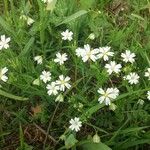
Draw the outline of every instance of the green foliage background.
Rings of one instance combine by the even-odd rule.
[[[0,68],[6,66],[9,68],[9,80],[7,84],[1,83],[2,87],[0,105],[0,149],[12,149],[9,147],[21,149],[41,149],[43,146],[43,141],[31,141],[25,135],[25,129],[31,126],[37,125],[46,132],[50,121],[53,116],[53,112],[56,111],[49,133],[58,142],[56,145],[51,142],[46,142],[45,149],[57,149],[63,147],[64,142],[58,138],[67,130],[69,120],[74,116],[80,116],[85,122],[82,132],[78,134],[76,138],[79,142],[73,144],[73,149],[83,141],[92,136],[97,132],[101,138],[101,141],[110,147],[115,150],[128,149],[149,149],[150,139],[149,123],[150,121],[150,103],[146,98],[145,92],[150,89],[150,84],[146,78],[140,78],[140,84],[132,87],[122,81],[119,76],[111,79],[117,81],[117,83],[113,83],[121,89],[121,95],[115,102],[117,108],[114,112],[103,106],[98,104],[97,100],[98,98],[97,89],[102,86],[110,86],[109,77],[102,66],[103,62],[87,64],[83,62],[75,56],[75,49],[87,43],[95,47],[110,45],[115,53],[115,60],[120,63],[122,59],[117,56],[126,49],[130,49],[137,54],[136,64],[132,65],[123,66],[127,73],[131,70],[138,72],[142,76],[146,68],[150,67],[150,3],[146,0],[127,0],[125,1],[117,0],[57,0],[55,7],[49,5],[51,11],[45,11],[46,6],[39,0],[31,0],[27,1],[23,0],[0,0],[1,13],[0,18],[0,35],[4,34],[11,37],[10,49],[0,52]],[[64,102],[59,104],[55,103],[55,97],[48,96],[44,84],[40,82],[40,86],[33,85],[33,81],[38,78],[41,73],[45,68],[54,74],[53,78],[56,79],[60,74],[69,75],[73,86],[71,90],[66,92]],[[68,53],[70,59],[65,66],[61,67],[57,65],[53,62],[55,55],[58,51]],[[61,38],[61,32],[69,28],[74,34],[74,40],[71,42],[63,42]],[[19,19],[21,14],[26,14],[35,20],[32,26],[27,26],[26,22]],[[35,117],[31,115],[31,108],[37,105],[41,105],[43,111]],[[45,58],[43,65],[36,65],[32,58],[37,55],[41,55]],[[83,103],[83,108],[79,111],[73,106],[78,104]],[[96,34],[96,39],[92,41],[88,38],[90,33]],[[139,99],[146,100],[143,106],[136,104]],[[15,95],[20,97],[13,97]]]

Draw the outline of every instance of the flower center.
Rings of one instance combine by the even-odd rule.
[[[90,50],[87,54],[88,58],[92,57],[91,56],[91,52]]]
[[[78,122],[74,122],[75,125],[78,126]]]
[[[108,97],[108,93],[106,93],[105,92],[104,97]]]
[[[61,84],[64,85],[65,83],[65,81],[63,80],[61,80]]]

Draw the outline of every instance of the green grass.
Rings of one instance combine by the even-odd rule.
[[[150,65],[150,2],[147,0],[129,0],[125,1],[101,0],[57,0],[56,4],[49,6],[49,11],[45,9],[47,6],[39,0],[31,0],[27,1],[23,0],[2,0],[0,3],[0,35],[6,34],[6,37],[11,37],[10,49],[0,51],[0,68],[7,66],[9,80],[5,83],[1,81],[0,98],[0,150],[7,150],[14,149],[23,150],[28,150],[32,149],[39,150],[65,149],[70,148],[73,150],[78,149],[87,149],[87,147],[92,147],[96,150],[95,144],[89,146],[88,140],[91,140],[93,136],[97,133],[100,137],[102,143],[97,144],[98,148],[106,150],[110,148],[114,150],[130,149],[139,150],[137,149],[145,150],[150,149],[150,128],[149,124],[150,120],[150,103],[147,99],[146,92],[150,90],[150,81],[144,77],[144,72]],[[109,45],[115,54],[112,60],[122,64],[123,67],[120,75],[109,76],[104,67],[105,62],[101,60],[95,62],[84,62],[75,55],[75,49],[82,46],[88,43],[94,48]],[[38,79],[41,73],[44,69],[49,70],[52,74],[53,80],[56,80],[60,74],[70,77],[72,88],[63,93],[64,98],[64,102],[55,102],[56,96],[48,96],[45,84],[41,80],[39,85],[34,85],[33,82]],[[120,91],[120,95],[114,102],[117,107],[115,111],[110,110],[109,107],[98,103],[99,94],[97,93],[98,87],[111,87],[112,85],[118,87]],[[68,130],[70,118],[79,117],[83,123],[81,130],[77,134]],[[127,48],[136,54],[136,60],[133,65],[123,63],[120,56]],[[140,76],[140,83],[132,86],[122,80],[123,76],[131,72],[137,72]],[[53,61],[57,52],[64,52],[68,54],[69,60],[61,67]],[[60,34],[67,29],[71,30],[74,33],[72,42],[63,41]],[[24,21],[19,18],[23,13],[36,21],[30,26]],[[33,59],[37,55],[43,55],[43,65],[37,65]],[[140,98],[146,102],[142,105],[136,104]],[[96,37],[93,41],[88,38],[92,32]],[[78,105],[83,103],[83,107],[79,109]],[[33,110],[41,113],[33,114]],[[40,106],[40,109],[36,110],[36,106]]]

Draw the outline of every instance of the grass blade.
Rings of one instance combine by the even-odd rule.
[[[77,12],[70,16],[69,16],[63,21],[56,26],[58,26],[64,24],[69,23],[69,22],[74,20],[87,13],[89,11],[83,10],[81,10]]]
[[[25,46],[20,55],[22,56],[23,55],[27,54],[34,42],[35,38],[33,37],[31,37],[27,44]]]
[[[21,96],[16,96],[12,94],[6,92],[2,90],[0,90],[0,95],[1,95],[8,98],[20,101],[24,101],[28,100],[28,98],[20,97]]]

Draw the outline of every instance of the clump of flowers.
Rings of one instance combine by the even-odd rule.
[[[115,55],[115,51],[109,46],[103,46],[96,48],[92,48],[91,44],[83,44],[83,46],[74,48],[74,54],[75,58],[80,59],[82,63],[88,66],[95,64],[101,66],[102,71],[106,73],[110,81],[105,84],[101,85],[99,89],[96,89],[99,95],[97,98],[97,105],[104,105],[108,106],[110,110],[115,111],[117,107],[114,102],[119,98],[121,91],[119,86],[117,86],[119,82],[123,82],[128,86],[136,86],[139,82],[140,76],[136,71],[132,71],[132,66],[135,62],[136,54],[128,50],[124,51],[126,52],[121,53],[119,58],[121,61],[117,64],[118,60],[114,60],[113,56]],[[32,84],[38,86],[43,85],[47,91],[47,95],[54,97],[54,102],[63,102],[65,99],[66,91],[69,90],[69,92],[75,87],[71,85],[71,79],[72,75],[69,76],[65,74],[67,71],[63,74],[62,68],[67,70],[65,67],[64,65],[68,59],[71,59],[68,52],[57,52],[55,58],[52,58],[50,65],[46,65],[47,68],[41,72],[37,79],[34,80]],[[68,122],[70,123],[69,129],[76,132],[80,131],[83,123],[82,117],[78,116]],[[73,32],[67,29],[61,33],[61,37],[63,41],[73,41]],[[9,48],[10,38],[6,38],[3,34],[0,41],[0,50]],[[8,79],[7,75],[8,69],[6,67],[0,69],[0,79],[5,83]],[[43,63],[43,55],[35,55],[33,58],[37,65],[43,66],[45,61]],[[25,15],[20,18],[26,20],[28,25],[30,25],[35,21]],[[84,106],[82,102],[78,102],[72,106],[74,106],[74,108],[78,108],[79,112]],[[52,68],[54,63],[56,67],[59,68],[56,76],[52,69],[48,70],[47,67]],[[144,76],[150,80],[150,67],[145,72]],[[116,85],[112,80],[112,77],[117,77],[116,76],[121,78]],[[94,40],[95,36],[93,33],[89,35],[88,39]],[[129,66],[131,69],[130,71],[124,71],[123,67]],[[147,99],[150,100],[150,91],[147,91]],[[96,134],[94,138],[97,143],[100,141]],[[139,104],[144,105],[144,100],[136,102]],[[52,2],[49,0],[43,0],[44,3]],[[111,82],[111,86],[108,88],[108,83]],[[59,75],[58,72],[60,71],[62,71]],[[78,104],[78,107],[75,105]],[[122,75],[124,76],[122,79]],[[129,82],[125,82],[125,80]]]
[[[93,61],[94,62],[99,59],[102,58],[103,58],[104,61],[108,61],[110,59],[108,58],[114,55],[114,53],[110,51],[111,48],[107,46],[106,47],[94,48],[96,49],[90,48],[92,47],[88,44],[87,44],[83,46],[85,47],[83,48],[77,48],[76,50],[76,54],[77,56],[82,58],[83,62],[85,62],[89,60]]]
[[[115,60],[111,60],[115,54],[114,51],[112,51],[110,46],[105,46],[97,48],[92,48],[90,44],[86,44],[82,47],[78,47],[75,49],[75,53],[77,57],[82,58],[80,59],[84,62],[83,63],[89,62],[87,63],[94,63],[102,61],[106,63],[103,64],[104,71],[105,69],[108,74],[108,76],[115,75],[123,74],[122,69],[124,65],[120,62],[121,63],[117,63]],[[44,83],[51,82],[46,85],[47,93],[50,96],[56,96],[55,102],[63,102],[64,100],[63,92],[67,91],[66,90],[71,88],[71,86],[70,82],[71,78],[68,76],[63,75],[63,74],[59,75],[57,79],[52,81],[51,73],[48,71],[43,71],[41,75],[40,74],[40,78]],[[117,99],[120,93],[119,89],[116,87],[111,87],[107,88],[103,87],[105,88],[100,88],[96,91],[99,93],[98,103],[108,106],[110,110],[115,111],[117,107],[114,103]],[[134,53],[129,50],[124,51],[126,52],[121,53],[120,57],[124,63],[129,63],[133,64],[135,61],[135,57],[136,57],[135,53]],[[140,82],[139,81],[140,76],[135,72],[126,72],[129,73],[125,75],[122,79],[127,80],[128,82],[131,86],[136,84]],[[75,118],[70,120],[70,124],[69,128],[73,131],[77,132],[80,131],[82,124],[79,117],[75,117]],[[64,64],[68,59],[68,55],[65,53],[56,52],[56,58],[54,58],[54,62],[62,67]],[[73,32],[68,29],[67,30],[61,33],[62,37],[62,40],[66,40],[71,41],[73,40]],[[34,59],[37,63],[37,64],[41,64],[42,62],[42,57],[40,56],[35,56]],[[149,67],[145,73],[145,77],[148,77],[149,81],[150,79],[150,70]],[[92,40],[96,39],[94,34],[90,34],[88,38]],[[147,97],[150,101],[150,93],[149,90],[147,93]],[[139,102],[137,103],[143,103],[141,102],[137,101]],[[82,106],[83,108],[83,103]]]

